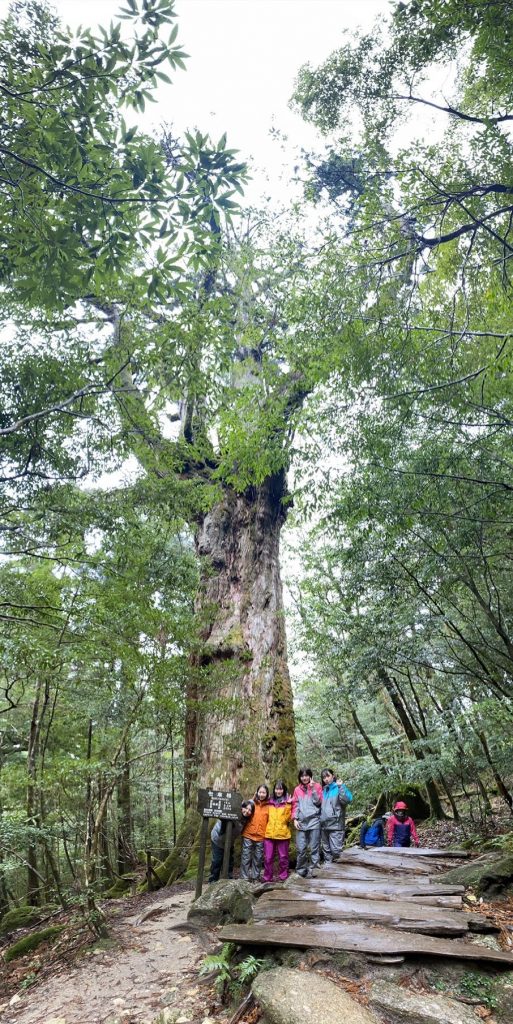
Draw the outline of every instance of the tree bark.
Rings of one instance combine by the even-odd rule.
[[[279,538],[284,519],[285,475],[281,472],[241,494],[227,487],[220,502],[205,515],[197,531],[196,546],[203,568],[196,606],[201,625],[200,647],[194,661],[188,695],[185,745],[187,805],[191,805],[196,785],[239,789],[249,795],[261,781],[273,782],[276,777],[284,777],[290,786],[296,775],[296,756],[292,694],[287,664],[284,616],[279,560]]]

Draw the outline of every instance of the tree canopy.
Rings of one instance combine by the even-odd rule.
[[[309,220],[238,208],[248,171],[235,150],[197,130],[175,139],[172,126],[151,138],[130,122],[184,61],[171,0],[128,0],[119,20],[100,32],[64,30],[46,5],[14,1],[4,25],[0,82],[7,124],[0,151],[2,346],[0,354],[2,515],[0,715],[0,821],[6,854],[0,864],[0,912],[21,898],[37,904],[51,889],[64,904],[78,887],[85,894],[123,889],[143,847],[158,853],[161,882],[186,867],[196,834],[193,791],[198,783],[251,786],[263,777],[295,776],[295,737],[279,565],[280,532],[287,518],[300,529],[291,636],[302,669],[297,698],[297,740],[305,759],[337,764],[353,784],[359,812],[407,791],[422,793],[434,817],[512,813],[513,793],[509,752],[512,726],[511,439],[511,108],[513,85],[508,4],[427,0],[393,4],[388,25],[349,40],[320,67],[300,70],[293,102],[324,136],[303,164],[305,200],[320,213],[313,232]],[[423,137],[420,109],[436,119],[431,139]],[[435,91],[440,68],[448,76],[447,97]]]

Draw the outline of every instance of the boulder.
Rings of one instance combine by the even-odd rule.
[[[38,947],[39,945],[48,940],[52,940],[58,936],[64,929],[64,925],[49,927],[38,932],[33,932],[6,949],[4,953],[4,958],[6,963],[17,958],[25,955]]]
[[[238,879],[224,880],[210,884],[200,897],[195,900],[188,911],[188,919],[207,926],[230,923],[245,923],[251,919],[255,894],[254,889],[249,882]]]
[[[388,1021],[398,1024],[403,1021],[409,1024],[478,1024],[479,1019],[471,1007],[442,995],[434,995],[426,993],[415,993],[384,980],[378,980],[372,983],[369,994],[369,1004],[382,1013]]]
[[[453,868],[441,875],[437,876],[437,881],[459,884],[475,887],[479,894],[490,896],[496,895],[513,885],[513,854],[485,854],[463,865]]]
[[[377,1018],[331,981],[314,972],[308,972],[283,968],[279,968],[259,973],[252,986],[252,993],[263,1011],[266,1024],[329,1024],[341,1022],[345,1024],[376,1024]]]
[[[21,905],[6,912],[2,918],[0,924],[0,935],[7,934],[18,929],[31,926],[39,921],[45,912],[44,908],[25,905]]]

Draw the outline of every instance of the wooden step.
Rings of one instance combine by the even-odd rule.
[[[461,895],[431,896],[406,896],[402,892],[399,898],[404,902],[411,902],[416,904],[449,909],[461,909],[463,902]],[[286,892],[289,899],[300,901],[317,900],[325,897],[318,891],[309,891],[305,889],[296,889],[291,886],[281,887],[267,891],[266,898],[273,900],[282,900]],[[361,897],[357,894],[354,898],[373,899],[388,901],[396,901],[396,895],[391,896],[385,893],[372,893],[370,895]],[[336,893],[332,893],[333,898],[338,898]],[[340,896],[345,897],[345,892],[341,892]]]
[[[346,866],[371,868],[375,872],[395,872],[424,875],[433,874],[435,870],[442,870],[449,866],[450,862],[436,858],[407,858],[397,852],[383,856],[381,849],[366,851],[352,848],[344,851],[336,863],[324,866],[324,870],[331,870],[340,871]]]
[[[409,857],[440,857],[444,859],[470,858],[470,851],[422,847],[378,847],[374,849],[380,853],[386,855],[393,855],[400,851],[401,855]],[[348,850],[358,850],[359,846],[348,847]]]
[[[324,948],[376,954],[422,954],[491,963],[513,968],[513,953],[500,952],[476,943],[441,938],[388,928],[339,923],[315,924],[300,924],[296,922],[292,925],[259,923],[244,925],[227,925],[222,928],[219,934],[220,941],[254,945],[287,946],[306,948]]]
[[[348,880],[343,878],[327,877],[308,878],[294,877],[290,884],[295,888],[334,894],[367,898],[380,898],[384,894],[400,899],[406,896],[423,896],[462,895],[465,891],[463,885],[447,884],[422,880],[418,882],[409,879],[400,884],[395,880]]]
[[[345,920],[350,921],[381,924],[394,928],[402,928],[427,934],[453,936],[466,934],[470,925],[486,927],[487,919],[482,915],[473,915],[463,911],[443,910],[433,907],[400,901],[359,900],[336,897],[321,897],[316,900],[289,900],[285,892],[282,901],[263,897],[258,901],[253,912],[253,920],[284,920],[321,918],[333,921]]]

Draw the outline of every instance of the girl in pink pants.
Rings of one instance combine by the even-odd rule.
[[[289,825],[291,818],[291,801],[288,796],[286,784],[282,780],[277,780],[274,787],[272,798],[269,802],[269,816],[264,839],[264,865],[263,882],[269,882],[273,881],[273,864],[277,854],[279,865],[279,879],[283,881],[287,879],[289,871],[289,848],[291,833]]]

